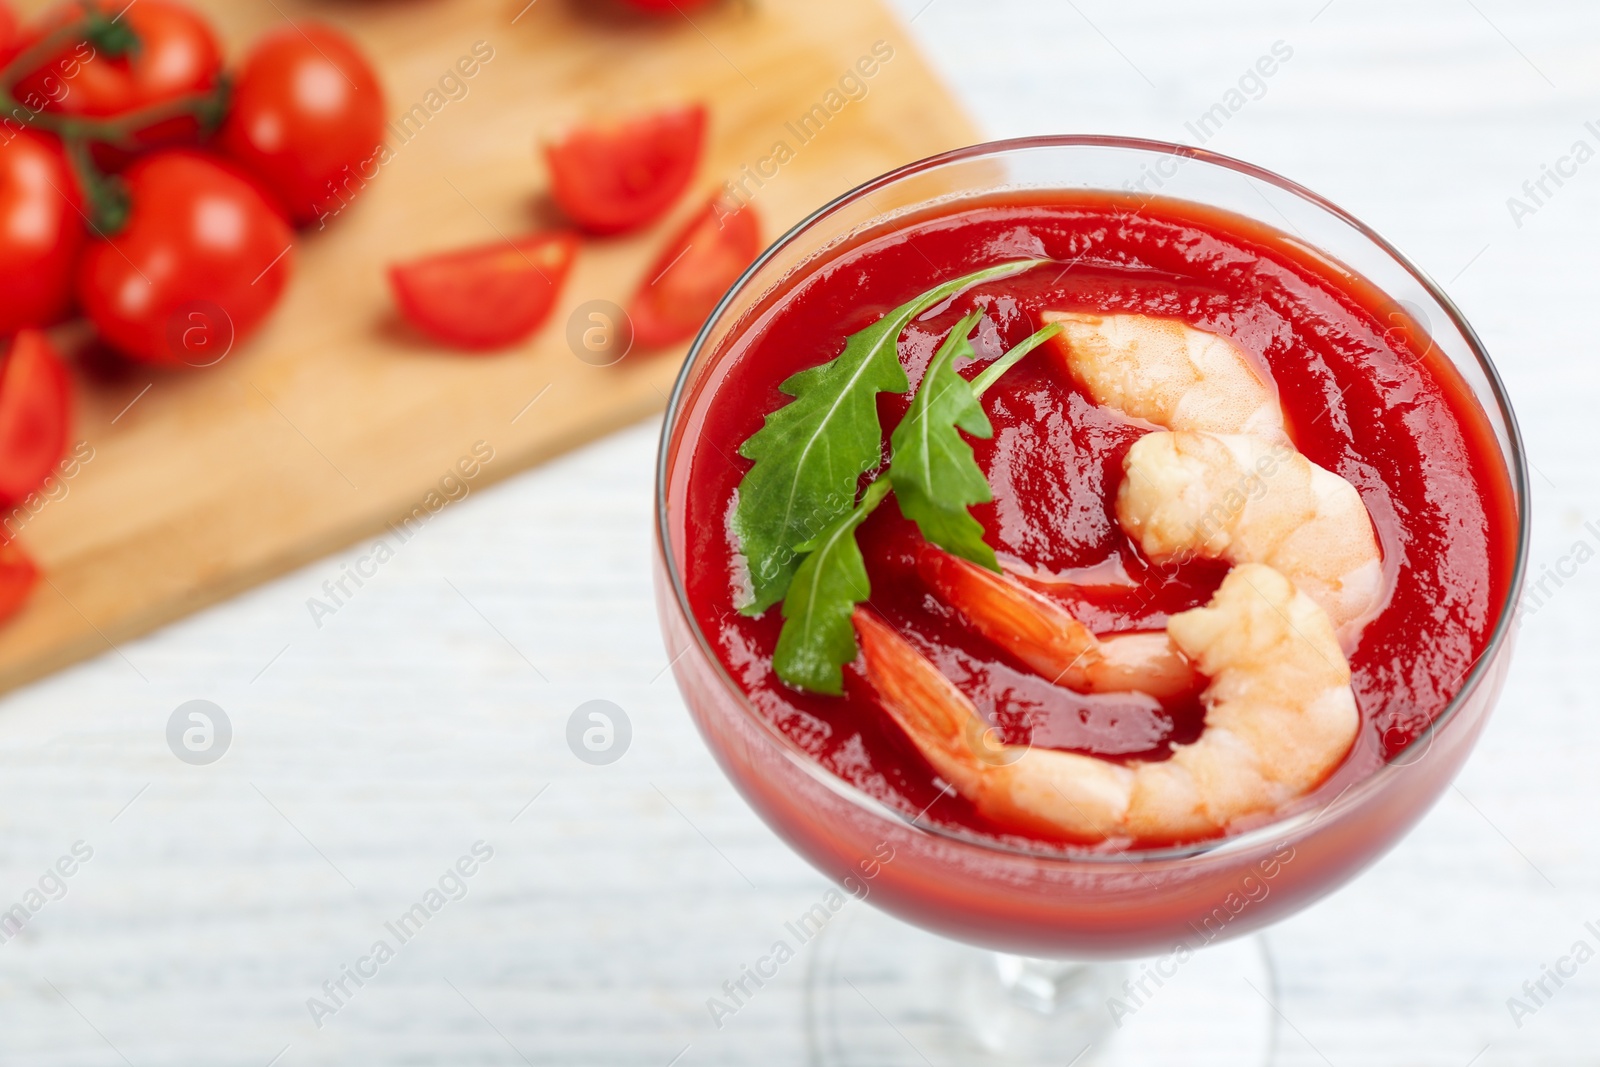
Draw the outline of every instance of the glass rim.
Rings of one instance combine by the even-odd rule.
[[[881,174],[836,196],[806,216],[766,248],[725,293],[694,338],[669,396],[659,442],[656,475],[656,552],[669,578],[676,610],[685,618],[700,652],[744,715],[774,742],[776,749],[816,782],[857,807],[899,825],[904,832],[926,834],[1002,854],[1063,866],[1183,861],[1242,852],[1297,836],[1338,806],[1351,811],[1413,765],[1388,760],[1319,808],[1309,807],[1233,835],[1155,849],[1119,849],[1106,853],[1066,853],[1058,846],[1012,844],[973,832],[924,822],[869,795],[822,765],[760,713],[729,673],[699,625],[673,555],[668,502],[670,447],[691,373],[721,315],[763,267],[825,217],[887,185],[946,164],[1035,148],[1112,148],[1186,157],[1269,183],[1336,217],[1386,254],[1430,295],[1462,336],[1485,378],[1506,431],[1508,471],[1517,506],[1513,569],[1494,629],[1448,704],[1406,747],[1431,746],[1435,736],[1448,726],[1479,687],[1491,663],[1512,632],[1525,581],[1531,524],[1530,479],[1522,434],[1503,381],[1480,338],[1445,290],[1399,249],[1351,213],[1299,183],[1244,160],[1180,143],[1111,135],[1042,135],[982,142],[926,157]]]

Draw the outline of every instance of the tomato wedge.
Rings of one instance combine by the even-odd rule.
[[[482,350],[507,347],[529,336],[547,318],[576,252],[578,240],[574,233],[543,233],[508,243],[504,241],[426,257],[390,267],[389,277],[401,314],[409,323],[438,342],[461,349]]]
[[[609,124],[580,127],[544,149],[552,179],[552,194],[559,207],[580,227],[594,234],[615,234],[640,227],[662,216],[686,189],[701,155],[707,114],[704,105],[695,104],[640,115]]]
[[[0,623],[10,618],[23,606],[37,581],[38,573],[36,565],[11,541],[0,542]]]
[[[0,504],[13,505],[39,487],[66,451],[72,403],[72,381],[68,369],[44,334],[30,328],[17,333],[0,367]]]
[[[759,223],[754,210],[749,204],[728,212],[716,198],[669,244],[651,268],[628,306],[636,343],[643,347],[662,347],[693,336],[724,294],[762,250]]]

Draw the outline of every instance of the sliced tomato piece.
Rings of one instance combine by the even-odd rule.
[[[433,339],[456,348],[480,350],[506,347],[528,337],[547,317],[576,252],[578,240],[574,233],[543,233],[508,243],[504,241],[418,259],[390,267],[390,281],[401,312],[407,321]]]
[[[669,243],[646,275],[628,307],[636,343],[644,348],[661,347],[686,339],[696,333],[728,288],[737,280],[762,249],[759,222],[752,206],[746,205],[730,212],[717,198]]]
[[[0,542],[0,622],[7,620],[23,606],[37,581],[38,573],[36,565],[11,541]]]
[[[706,108],[698,104],[640,115],[609,124],[588,125],[572,131],[563,139],[544,148],[552,179],[552,193],[557,204],[578,226],[594,234],[613,234],[641,227],[663,215],[686,189],[700,157],[706,122]]]
[[[0,367],[0,503],[15,504],[39,487],[66,451],[72,403],[72,381],[68,369],[43,333],[29,329],[17,332]]]

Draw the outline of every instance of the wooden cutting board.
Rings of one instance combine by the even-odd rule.
[[[0,689],[13,687],[364,537],[424,506],[479,441],[494,451],[471,485],[499,479],[662,409],[684,350],[630,355],[614,367],[577,359],[565,336],[569,315],[588,300],[625,301],[661,245],[721,184],[770,158],[781,140],[793,153],[759,189],[747,182],[768,241],[838,192],[894,166],[977,139],[967,119],[920,58],[905,29],[875,0],[732,0],[690,17],[641,19],[600,0],[413,0],[340,4],[267,0],[204,0],[235,60],[254,35],[290,19],[321,18],[350,31],[376,60],[393,116],[426,109],[372,185],[325,232],[305,234],[294,249],[294,280],[266,328],[214,367],[179,374],[132,369],[82,375],[73,437],[94,455],[25,525],[19,538],[46,573],[28,606],[0,632]],[[437,350],[395,321],[382,272],[390,260],[531,231],[553,221],[535,140],[583,116],[688,99],[707,100],[712,113],[707,154],[692,190],[664,223],[641,235],[586,243],[547,325],[523,347],[490,357],[462,357]],[[449,72],[477,46],[494,52],[470,80],[451,82]],[[828,119],[801,144],[794,125],[820,103]],[[870,79],[855,70],[877,46],[879,61]]]

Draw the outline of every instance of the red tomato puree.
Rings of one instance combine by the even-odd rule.
[[[727,522],[735,487],[750,464],[737,449],[786,398],[777,385],[793,373],[837,357],[847,335],[942,281],[1006,260],[1047,256],[1054,264],[973,288],[910,325],[899,353],[915,389],[940,339],[964,313],[979,307],[985,314],[967,377],[1039,328],[1043,310],[1123,311],[1178,318],[1234,340],[1271,374],[1299,450],[1357,486],[1375,523],[1391,592],[1383,612],[1366,627],[1350,660],[1362,729],[1347,761],[1318,792],[1337,793],[1409,744],[1449,703],[1491,637],[1513,573],[1515,514],[1509,477],[1488,421],[1456,371],[1391,299],[1283,233],[1231,214],[1177,201],[1139,202],[1114,194],[1054,193],[970,201],[866,234],[809,265],[767,300],[723,353],[693,453],[684,503],[688,593],[698,624],[756,708],[826,768],[887,805],[936,823],[1004,838],[1016,833],[992,824],[957,794],[941,798],[935,774],[880,706],[857,666],[847,667],[843,698],[798,692],[777,679],[770,664],[782,621],[777,607],[754,619],[735,610],[735,552]],[[995,436],[971,442],[996,498],[973,511],[1004,564],[1031,573],[1096,632],[1161,628],[1170,614],[1206,603],[1227,569],[1220,563],[1151,567],[1120,529],[1112,510],[1124,454],[1146,430],[1086,399],[1047,344],[1013,367],[982,399]],[[1084,696],[1047,682],[973,631],[929,592],[914,566],[922,537],[889,497],[858,535],[872,583],[871,604],[967,694],[1008,741],[1122,759],[1158,760],[1202,730],[1199,704],[1165,706],[1141,696]],[[879,398],[885,440],[907,407],[910,393]],[[1079,583],[1074,591],[1050,585],[1051,576]]]

